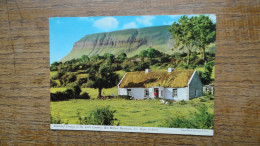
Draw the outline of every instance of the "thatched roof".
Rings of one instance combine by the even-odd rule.
[[[188,70],[176,70],[169,73],[168,71],[152,71],[148,73],[145,73],[145,71],[129,72],[126,74],[121,83],[119,86],[121,88],[140,88],[161,87],[169,87],[174,88],[187,87],[189,81],[194,71],[195,70],[186,69]]]

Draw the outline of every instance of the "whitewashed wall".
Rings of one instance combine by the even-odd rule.
[[[118,95],[127,95],[127,89],[125,88],[118,88]]]
[[[131,89],[131,96],[135,98],[136,99],[141,99],[145,98],[144,95],[144,88],[118,88],[118,95],[127,95],[127,89]]]
[[[143,99],[144,97],[144,88],[130,88],[131,90],[132,96],[136,99]]]
[[[172,92],[173,88],[172,88],[155,87],[153,88],[148,88],[149,92],[149,98],[155,98],[154,94],[154,88],[160,88],[159,89],[159,96],[160,98],[164,98],[170,100],[180,101],[183,100],[187,101],[189,100],[188,91],[188,87],[182,88],[177,88],[177,94],[178,96],[173,98],[172,96]],[[148,97],[145,97],[145,91],[144,93],[145,88],[118,88],[118,95],[127,95],[127,89],[131,89],[131,93],[134,98],[137,99],[143,99]],[[163,91],[163,95],[161,94]]]
[[[164,88],[165,98],[166,99],[178,101],[184,100],[187,101],[189,100],[188,95],[188,87],[183,87],[185,88],[176,88],[177,90],[177,97],[172,97],[172,92],[173,88]]]

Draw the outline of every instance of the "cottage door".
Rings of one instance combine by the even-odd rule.
[[[159,89],[158,88],[154,88],[154,97],[157,98],[159,97]]]

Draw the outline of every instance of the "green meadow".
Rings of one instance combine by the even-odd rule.
[[[163,104],[158,100],[133,100],[115,99],[105,100],[91,99],[87,100],[83,99],[74,99],[67,101],[51,102],[51,113],[52,117],[57,117],[61,119],[62,123],[73,124],[79,124],[79,116],[88,116],[92,111],[97,109],[97,108],[109,106],[111,110],[116,110],[114,115],[120,124],[120,126],[128,126],[151,127],[159,127],[164,124],[165,120],[170,117],[175,118],[179,117],[183,118],[187,118],[191,117],[198,110],[195,108],[203,104],[207,106],[209,114],[213,114],[214,110],[214,100],[210,100],[205,96],[193,99],[189,101],[182,105],[182,102],[175,102],[171,104]],[[90,92],[95,92],[92,88],[91,90],[85,89]],[[109,90],[106,91],[109,92]]]

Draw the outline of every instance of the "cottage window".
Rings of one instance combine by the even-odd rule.
[[[173,97],[177,97],[177,89],[173,89],[172,96]]]
[[[132,96],[131,91],[131,89],[127,89],[127,94],[128,96]]]
[[[149,97],[149,90],[147,89],[145,89],[145,97]]]
[[[163,90],[161,90],[161,97],[163,97]]]
[[[195,89],[195,97],[197,97],[197,89]]]

